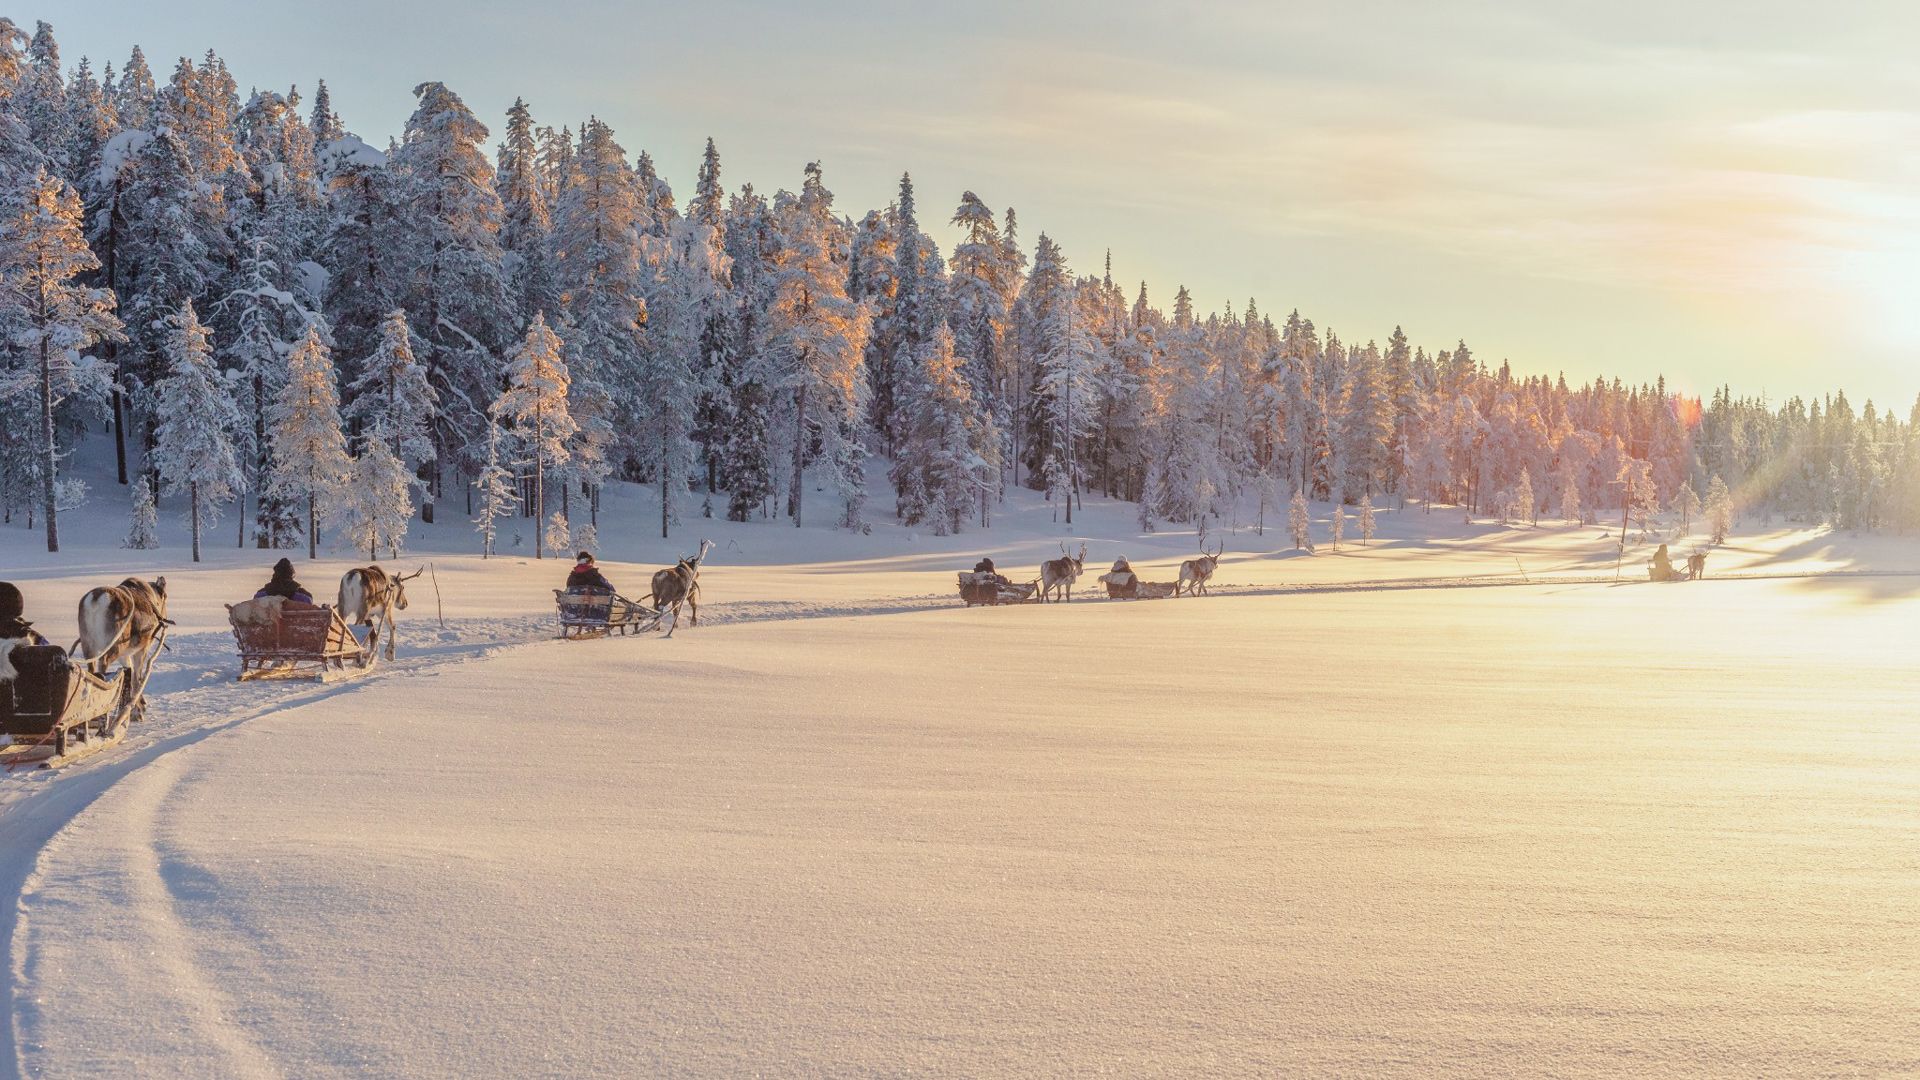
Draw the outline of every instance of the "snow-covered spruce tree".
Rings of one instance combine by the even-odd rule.
[[[402,219],[409,191],[389,166],[385,155],[348,134],[323,146],[318,156],[329,197],[329,211],[317,258],[328,270],[322,301],[331,333],[344,355],[356,359],[370,354],[377,345],[380,327],[387,314],[404,301],[410,249],[406,242],[407,225]]]
[[[858,448],[844,445],[866,405],[867,386],[861,371],[861,356],[870,326],[869,310],[848,297],[845,271],[837,256],[844,243],[831,210],[833,194],[824,187],[818,163],[808,164],[801,194],[779,206],[780,246],[774,263],[772,305],[768,312],[769,340],[778,368],[773,385],[792,393],[792,466],[788,508],[797,528],[801,526],[809,447],[817,441],[833,472],[835,485],[849,508],[860,498],[859,481],[852,468],[859,460]]]
[[[1562,518],[1576,525],[1584,523],[1578,484],[1566,480],[1562,485],[1560,510]]]
[[[1034,373],[1031,445],[1056,464],[1053,478],[1069,497],[1065,506],[1065,521],[1072,523],[1072,499],[1080,490],[1081,463],[1077,444],[1094,430],[1094,377],[1101,348],[1079,306],[1076,285],[1061,248],[1043,233],[1035,249],[1034,268],[1021,302],[1031,313],[1030,346]]]
[[[1344,537],[1346,513],[1343,492],[1337,490],[1332,494],[1331,537],[1332,550],[1338,551]]]
[[[191,302],[186,300],[171,321],[166,347],[171,369],[156,389],[158,424],[156,432],[155,464],[168,492],[188,494],[192,560],[200,562],[202,529],[218,520],[220,505],[232,498],[244,479],[233,446],[232,434],[242,420],[213,363],[209,330],[200,322]]]
[[[344,414],[361,425],[363,445],[382,443],[410,476],[418,477],[424,465],[432,460],[435,452],[430,426],[439,400],[423,366],[416,360],[411,346],[412,336],[403,310],[394,310],[382,322],[379,343],[373,354],[362,363],[360,376],[349,389],[351,397]]]
[[[353,464],[349,480],[334,512],[345,542],[353,548],[366,550],[370,559],[377,559],[382,547],[395,559],[401,553],[411,517],[415,476],[383,439],[367,439]]]
[[[1376,530],[1375,509],[1372,498],[1363,498],[1359,505],[1358,514],[1358,526],[1362,539],[1363,546],[1368,546]]]
[[[505,139],[497,150],[495,182],[503,213],[500,241],[510,297],[516,308],[516,324],[530,322],[533,313],[542,313],[552,320],[560,317],[559,292],[550,261],[551,212],[540,174],[539,149],[529,108],[518,97],[508,112]]]
[[[557,509],[551,515],[546,522],[541,537],[545,547],[550,548],[558,552],[563,552],[571,546],[571,531],[566,515]],[[541,545],[537,544],[536,548],[537,552]]]
[[[1523,467],[1513,492],[1514,513],[1530,524],[1537,524],[1537,510],[1536,499],[1529,470]]]
[[[120,202],[125,209],[125,225],[118,245],[116,274],[128,283],[119,291],[119,308],[127,321],[130,348],[121,351],[118,377],[131,407],[133,425],[150,435],[155,422],[149,390],[166,372],[165,342],[167,321],[186,300],[206,296],[219,268],[199,195],[207,181],[191,160],[186,139],[178,132],[172,106],[163,102],[158,108],[155,130],[141,144]]]
[[[341,423],[335,373],[329,350],[317,326],[312,326],[288,358],[287,380],[270,415],[275,484],[286,497],[305,502],[309,559],[317,558],[323,502],[331,514],[333,503],[352,470]]]
[[[1711,479],[1704,511],[1712,541],[1716,545],[1723,543],[1733,524],[1734,509],[1730,491],[1720,476],[1714,475]]]
[[[157,512],[151,483],[146,475],[135,477],[132,487],[132,498],[129,533],[121,547],[136,550],[150,550],[159,547]]]
[[[519,348],[507,366],[507,387],[492,404],[491,413],[496,421],[510,426],[534,473],[534,518],[542,522],[546,513],[545,476],[571,461],[570,444],[579,429],[569,410],[570,377],[560,340],[548,326],[543,315],[536,314]],[[536,558],[544,558],[544,529],[536,541]]]
[[[650,406],[635,388],[640,374],[641,328],[649,316],[641,288],[641,244],[644,208],[623,151],[605,124],[594,118],[582,126],[577,152],[569,158],[570,178],[555,207],[552,240],[565,323],[558,328],[564,339],[569,377],[568,408],[577,426],[566,476],[595,484],[605,476],[610,458],[631,447],[613,445],[616,427],[628,427]]]
[[[891,480],[914,510],[906,519],[908,526],[930,521],[937,536],[958,532],[973,508],[981,477],[980,428],[969,386],[955,352],[953,335],[941,325],[918,357],[904,397],[907,411],[902,418],[900,440]]]
[[[411,326],[418,328],[420,356],[440,401],[433,428],[435,451],[429,481],[432,494],[438,496],[440,471],[455,463],[454,451],[483,445],[486,406],[499,384],[498,352],[512,338],[513,306],[509,301],[499,238],[503,211],[490,165],[481,148],[489,133],[456,94],[440,82],[425,82],[414,88],[418,103],[390,163],[399,194],[399,280],[410,283],[403,303]]]
[[[1703,505],[1691,482],[1683,481],[1672,502],[1672,507],[1681,513],[1683,535],[1691,532],[1694,520],[1700,516]]]
[[[237,284],[221,303],[233,332],[223,352],[242,421],[234,438],[243,473],[242,491],[251,492],[255,501],[253,526],[256,545],[262,549],[296,545],[301,530],[297,512],[272,484],[272,441],[269,435],[269,415],[286,381],[286,356],[310,319],[274,281],[276,262],[265,239],[255,236],[246,247]]]
[[[978,481],[980,526],[990,526],[989,506],[1001,494],[1004,438],[1009,422],[1004,389],[1009,361],[1006,344],[1010,326],[1007,296],[1018,294],[1013,269],[1006,264],[1004,248],[993,213],[972,191],[965,192],[950,222],[963,232],[950,260],[950,325],[954,334],[954,353],[960,358],[979,424],[978,442],[982,459]]]
[[[519,502],[518,488],[513,471],[507,464],[502,445],[503,435],[498,422],[490,419],[488,429],[487,456],[475,482],[478,499],[478,515],[473,520],[482,540],[483,558],[491,557],[494,552],[498,521],[515,513]]]
[[[1289,532],[1296,550],[1308,549],[1311,543],[1310,532],[1310,516],[1307,501],[1303,492],[1295,489],[1289,504]]]
[[[332,108],[330,94],[326,81],[318,80],[309,119],[309,126],[315,143],[328,143],[341,139],[346,133],[339,116]]]
[[[103,340],[121,339],[121,324],[113,312],[114,297],[107,290],[80,286],[75,280],[99,267],[82,234],[82,205],[72,187],[40,165],[5,213],[5,228],[0,230],[0,327],[6,327],[12,348],[0,357],[0,397],[31,390],[39,403],[34,451],[41,485],[41,506],[49,552],[58,552],[58,445],[55,426],[55,410],[70,396],[103,401],[108,386],[98,364],[81,354]]]
[[[660,483],[660,529],[665,539],[676,516],[675,498],[685,492],[685,479],[695,475],[698,450],[693,438],[699,406],[704,394],[699,364],[703,335],[713,323],[723,301],[722,285],[728,270],[725,254],[715,246],[711,228],[689,219],[675,219],[662,237],[644,237],[642,244],[647,319],[631,389],[640,404],[630,428],[634,456]]]

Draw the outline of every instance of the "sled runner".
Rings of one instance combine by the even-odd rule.
[[[1038,582],[1018,584],[996,580],[996,575],[989,573],[963,573],[957,575],[960,595],[967,606],[1023,603],[1033,601],[1037,598]]]
[[[55,645],[23,645],[12,648],[5,659],[15,674],[0,683],[0,732],[10,736],[12,745],[0,750],[0,760],[10,770],[30,763],[49,768],[67,764],[119,742],[134,716],[137,697],[129,669],[117,668],[110,677],[102,677],[70,661],[65,650]]]
[[[377,660],[372,650],[361,644],[333,606],[315,606],[289,602],[281,606],[276,619],[233,627],[241,658],[240,680],[265,678],[326,680],[331,674],[371,669]]]
[[[612,593],[554,589],[562,639],[635,633],[656,629],[665,613]]]

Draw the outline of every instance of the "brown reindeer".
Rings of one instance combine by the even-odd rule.
[[[1083,541],[1077,556],[1068,556],[1066,547],[1061,544],[1062,558],[1045,561],[1041,567],[1041,602],[1048,602],[1050,594],[1057,598],[1064,592],[1064,602],[1070,602],[1073,582],[1081,575],[1087,552],[1086,545]]]
[[[174,624],[166,616],[167,596],[164,576],[148,582],[129,577],[117,586],[93,588],[80,599],[78,610],[79,638],[69,652],[78,651],[96,673],[104,676],[110,666],[118,662],[129,669],[136,701],[135,717],[143,720],[146,703],[144,692],[157,653],[164,644],[166,629]]]
[[[337,610],[349,626],[363,626],[368,629],[367,646],[369,653],[377,651],[383,625],[391,631],[394,627],[393,612],[407,610],[408,604],[404,584],[424,574],[424,567],[408,575],[391,575],[376,564],[347,571],[339,585]],[[395,658],[397,631],[387,634],[385,657],[390,661]]]
[[[696,556],[679,560],[675,567],[659,570],[652,577],[649,604],[657,610],[663,610],[670,604],[674,610],[674,617],[669,627],[667,637],[671,637],[677,626],[679,606],[684,602],[690,609],[692,625],[697,626],[697,604],[699,593],[698,576],[701,562],[714,544],[712,540],[702,539]]]
[[[1182,562],[1175,588],[1175,595],[1179,596],[1184,585],[1187,595],[1208,595],[1208,582],[1215,571],[1224,548],[1223,539],[1213,554],[1206,554],[1203,548],[1200,557]]]

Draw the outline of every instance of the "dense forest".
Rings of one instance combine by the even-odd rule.
[[[967,191],[932,213],[903,174],[893,203],[857,216],[838,208],[818,162],[799,170],[797,189],[726,188],[712,140],[686,199],[595,117],[554,127],[517,101],[494,134],[447,85],[423,82],[404,132],[381,147],[348,131],[326,88],[241,91],[218,55],[179,60],[162,82],[137,47],[120,67],[65,63],[46,22],[30,34],[0,18],[0,501],[7,523],[41,529],[57,551],[59,513],[91,497],[126,500],[133,546],[152,544],[156,495],[176,496],[192,520],[195,548],[237,507],[237,544],[316,549],[318,540],[398,551],[413,519],[460,512],[490,541],[501,518],[537,517],[546,547],[592,540],[604,481],[657,482],[661,535],[689,516],[829,522],[854,530],[878,514],[941,533],[989,525],[1010,484],[1045,492],[1068,522],[1085,492],[1137,501],[1141,526],[1267,522],[1299,497],[1342,503],[1417,502],[1523,519],[1713,512],[1868,528],[1920,528],[1920,401],[1907,416],[1833,396],[1773,403],[1719,388],[1705,401],[1652,385],[1529,374],[1486,362],[1463,342],[1430,351],[1399,331],[1344,336],[1294,311],[1278,317],[1250,300],[1203,314],[1183,287],[1161,305],[1145,284],[1117,283],[1109,255],[1075,256]],[[112,439],[122,493],[88,492],[62,465],[82,438]],[[959,241],[945,254],[922,226],[943,216]],[[864,504],[883,471],[892,505]]]

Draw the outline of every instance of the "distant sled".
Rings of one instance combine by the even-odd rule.
[[[621,635],[650,631],[658,628],[665,612],[615,594],[600,591],[554,589],[562,639]]]
[[[992,572],[964,572],[957,575],[960,596],[968,607],[979,605],[987,606],[1038,601],[1039,582],[1020,584],[1004,581]]]
[[[378,659],[371,644],[361,644],[335,607],[307,605],[289,601],[267,609],[253,610],[246,604],[228,606],[241,661],[240,681],[263,679],[314,679],[326,682],[371,670]],[[242,613],[258,614],[251,619]]]

